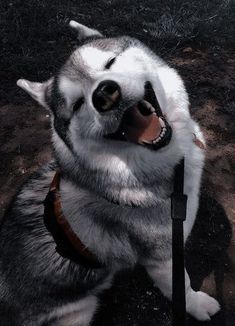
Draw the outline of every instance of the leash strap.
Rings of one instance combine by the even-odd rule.
[[[172,279],[173,284],[172,293],[172,301],[173,307],[172,311],[173,317],[173,326],[182,326],[186,325],[186,312],[185,289],[184,259],[184,242],[183,223],[186,219],[187,197],[183,192],[184,188],[184,159],[182,159],[175,169],[174,184],[174,189],[173,193],[171,197],[171,206],[172,228],[172,256],[173,260]]]

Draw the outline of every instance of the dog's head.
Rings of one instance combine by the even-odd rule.
[[[79,38],[85,40],[72,54],[59,71],[57,75],[44,83],[36,83],[21,79],[16,83],[41,104],[52,112],[52,122],[55,147],[64,149],[68,155],[80,156],[83,151],[88,149],[89,151],[107,149],[129,150],[142,147],[141,152],[145,151],[164,150],[171,141],[173,122],[172,112],[178,110],[185,111],[183,115],[188,116],[187,103],[187,96],[182,83],[178,75],[150,50],[137,40],[129,37],[105,38],[99,32],[72,21],[70,25],[78,31]]]

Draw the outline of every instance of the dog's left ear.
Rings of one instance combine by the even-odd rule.
[[[48,105],[46,99],[48,96],[50,92],[50,87],[53,81],[53,78],[51,78],[47,81],[42,83],[36,82],[32,82],[24,79],[20,79],[17,81],[17,85],[27,92],[29,95],[45,108],[48,108]]]
[[[102,37],[102,34],[98,31],[94,29],[92,29],[73,20],[72,20],[69,22],[69,26],[74,29],[78,32],[78,38],[80,41],[85,39],[89,37],[96,36]]]

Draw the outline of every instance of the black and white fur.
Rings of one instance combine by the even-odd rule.
[[[203,151],[193,143],[194,135],[204,143],[203,136],[198,125],[190,116],[188,108],[188,97],[181,79],[177,73],[139,41],[128,37],[112,38],[105,38],[97,31],[86,27],[73,21],[69,24],[78,31],[80,39],[90,38],[74,52],[55,77],[44,83],[36,83],[21,79],[16,83],[42,105],[50,110],[53,142],[55,151],[55,162],[41,168],[21,189],[8,211],[1,228],[0,241],[0,319],[4,325],[71,325],[88,326],[92,320],[97,304],[97,295],[104,289],[110,287],[113,276],[118,270],[138,264],[144,265],[150,276],[165,296],[171,299],[172,283],[170,195],[172,191],[172,181],[174,168],[181,158],[185,156],[185,182],[184,191],[188,195],[187,218],[185,225],[185,241],[191,231],[197,210],[199,189],[204,157]],[[142,99],[144,95],[144,83],[150,81],[157,96],[161,108],[173,130],[173,135],[170,144],[156,152],[134,143],[105,139],[104,135],[116,131],[126,108]],[[57,165],[62,170],[62,177],[60,188],[63,212],[74,231],[103,264],[104,268],[94,269],[85,267],[60,256],[55,249],[55,244],[43,221],[43,204]],[[94,109],[92,102],[92,94],[100,82],[107,79],[116,81],[122,90],[122,101],[120,109],[101,114]],[[220,309],[217,301],[203,292],[195,292],[191,287],[188,275],[185,270],[187,312],[200,320],[207,320]],[[74,111],[77,102],[82,96],[84,103],[78,111]],[[105,64],[115,57],[115,62],[106,70]]]

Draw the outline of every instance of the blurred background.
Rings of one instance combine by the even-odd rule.
[[[222,312],[206,325],[233,326],[235,318],[235,240],[232,234],[235,224],[235,100],[235,0],[218,1],[172,0],[99,0],[65,0],[56,1],[34,0],[1,0],[0,5],[0,82],[0,217],[4,214],[5,208],[21,183],[36,169],[51,158],[51,151],[49,113],[35,103],[21,90],[16,87],[16,80],[22,77],[34,81],[44,81],[54,74],[65,61],[75,47],[79,45],[75,34],[68,27],[69,20],[73,19],[99,30],[106,36],[116,36],[126,34],[137,38],[145,43],[179,72],[185,83],[190,99],[192,116],[201,124],[207,143],[207,154],[202,186],[202,198],[197,220],[193,233],[187,244],[187,254],[186,261],[195,288],[202,288],[209,293],[219,298],[223,306]],[[141,268],[132,273],[128,272],[118,276],[113,289],[104,294],[101,307],[94,325],[104,326],[171,325],[171,306],[153,286]],[[189,318],[188,325],[202,325]]]

